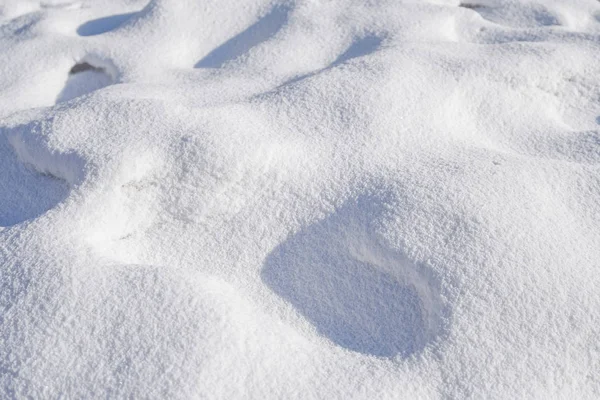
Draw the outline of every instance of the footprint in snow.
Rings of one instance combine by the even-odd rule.
[[[261,275],[264,283],[278,295],[287,301],[301,314],[316,327],[317,331],[339,346],[361,353],[381,357],[406,357],[419,352],[439,334],[442,309],[439,289],[431,272],[413,263],[394,251],[378,243],[377,237],[372,230],[372,222],[379,220],[384,207],[380,200],[365,196],[355,201],[348,202],[329,217],[302,230],[281,244],[268,256]]]

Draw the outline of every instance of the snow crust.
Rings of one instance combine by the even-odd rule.
[[[329,0],[88,0],[2,0],[0,6],[0,398],[302,398],[384,399],[535,398],[600,398],[600,2],[594,0],[381,0],[377,1]]]

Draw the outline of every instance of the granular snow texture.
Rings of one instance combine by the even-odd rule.
[[[600,1],[594,0],[263,0],[0,0],[0,398],[338,399],[600,399]]]

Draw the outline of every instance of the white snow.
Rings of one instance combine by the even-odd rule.
[[[598,0],[265,0],[0,0],[0,398],[441,399],[483,398],[592,399],[600,397],[600,6]]]

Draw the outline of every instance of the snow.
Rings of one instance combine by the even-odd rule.
[[[0,398],[347,398],[365,399],[430,398],[600,398],[600,121],[600,2],[593,0],[376,0],[207,0],[1,0],[0,7]]]

